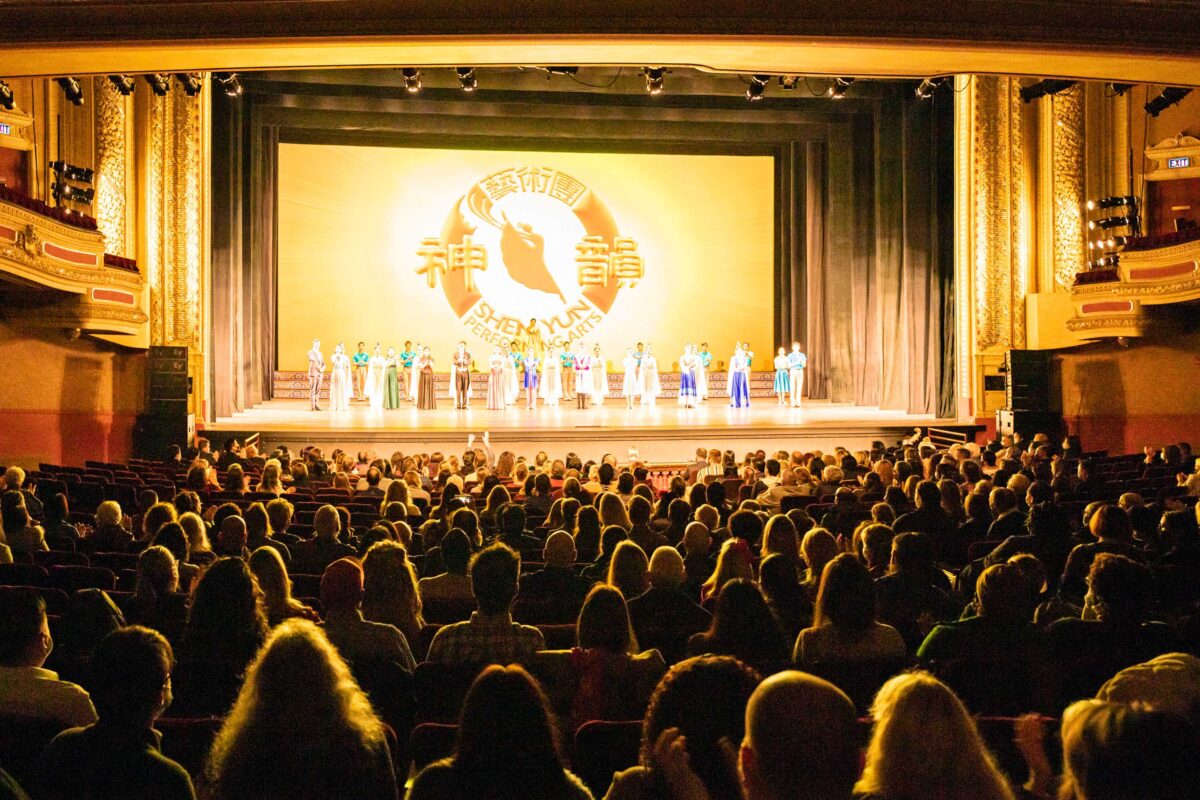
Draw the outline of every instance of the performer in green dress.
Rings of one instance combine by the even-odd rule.
[[[389,347],[386,356],[384,399],[384,405],[387,410],[400,408],[401,393],[398,372],[400,361],[396,353],[395,348]]]

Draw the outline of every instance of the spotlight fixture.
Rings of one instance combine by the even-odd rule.
[[[577,75],[579,68],[576,66],[549,66],[544,68],[549,74],[554,75],[573,76]]]
[[[1102,257],[1089,262],[1089,267],[1092,269],[1101,269],[1115,267],[1120,263],[1120,256],[1115,254]]]
[[[55,160],[48,163],[49,168],[62,180],[90,184],[94,176],[94,171],[89,168],[76,166],[68,163],[62,160]]]
[[[1157,117],[1161,112],[1169,107],[1178,103],[1192,91],[1192,88],[1174,87],[1168,87],[1163,89],[1159,96],[1145,104],[1144,109],[1151,117]]]
[[[1109,82],[1108,87],[1114,96],[1123,96],[1135,85],[1131,83],[1127,83]]]
[[[192,97],[198,96],[201,92],[203,87],[203,82],[199,74],[193,73],[177,73],[175,77],[187,96]]]
[[[457,67],[456,72],[462,91],[467,92],[473,92],[478,88],[478,84],[473,67]]]
[[[852,77],[839,77],[834,79],[833,83],[828,90],[828,95],[830,98],[840,100],[845,98],[846,92],[856,79]]]
[[[1108,217],[1097,220],[1092,220],[1088,222],[1088,226],[1089,230],[1109,230],[1114,228],[1129,227],[1136,230],[1140,224],[1140,217],[1136,214],[1125,215]]]
[[[646,85],[646,91],[651,95],[657,95],[662,93],[664,89],[664,84],[665,68],[659,67],[654,68],[646,67],[644,70]]]
[[[214,72],[213,77],[221,86],[225,94],[230,97],[240,97],[243,93],[243,88],[239,80],[237,73],[223,72]]]
[[[1111,209],[1129,206],[1136,205],[1139,199],[1133,196],[1109,196],[1095,200],[1088,200],[1086,206],[1088,211]]]
[[[0,79],[0,108],[7,110],[12,110],[15,105],[15,98],[11,86],[4,81]]]
[[[410,93],[414,94],[420,92],[422,88],[421,71],[416,68],[407,67],[401,69],[405,90]]]
[[[68,76],[55,79],[63,91],[65,98],[78,107],[84,105],[84,96],[82,86],[78,78]]]
[[[1057,79],[1045,79],[1021,88],[1019,93],[1022,100],[1027,103],[1048,95],[1056,95],[1065,91],[1076,85],[1077,81]]]
[[[751,83],[747,86],[746,93],[746,98],[753,102],[762,100],[767,86],[770,81],[771,76],[767,75],[757,74],[751,77]]]
[[[84,188],[72,186],[63,182],[56,182],[52,188],[52,193],[56,203],[60,206],[64,203],[91,205],[96,191],[92,188]]]
[[[154,94],[159,97],[163,97],[167,95],[170,90],[170,78],[169,74],[163,73],[151,73],[143,76],[145,80],[150,86]]]
[[[924,78],[914,91],[916,98],[922,100],[927,100],[932,99],[936,91],[948,82],[947,78],[942,77],[938,78]]]
[[[796,89],[801,80],[800,76],[791,75],[793,76],[779,76],[778,83],[783,90],[792,91]]]
[[[133,78],[127,75],[109,75],[108,79],[122,96],[129,96],[134,93],[135,83]]]

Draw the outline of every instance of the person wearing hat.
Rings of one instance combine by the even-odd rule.
[[[346,660],[355,665],[369,665],[391,662],[397,663],[412,672],[416,664],[408,643],[402,632],[392,625],[364,620],[361,609],[364,592],[364,572],[357,558],[344,557],[333,562],[323,572],[320,587],[320,598],[327,611],[323,626],[329,640]]]

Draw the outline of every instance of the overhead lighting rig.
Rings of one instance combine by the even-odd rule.
[[[221,87],[224,93],[230,97],[240,97],[243,93],[243,87],[236,72],[213,72],[213,78]]]
[[[747,99],[752,102],[761,101],[764,97],[766,88],[771,79],[770,75],[761,74],[751,75],[751,81],[747,87],[745,95]]]
[[[1022,100],[1027,103],[1045,96],[1053,96],[1069,90],[1076,85],[1078,81],[1059,79],[1043,79],[1021,88],[1019,93]]]
[[[1192,88],[1176,87],[1167,87],[1155,98],[1144,105],[1144,109],[1150,117],[1157,117],[1163,111],[1173,105],[1177,104],[1192,92]]]
[[[122,96],[128,96],[132,95],[135,89],[135,82],[134,78],[128,75],[109,75],[108,80]]]
[[[659,67],[645,67],[644,72],[647,93],[651,95],[660,95],[664,90],[665,68]]]
[[[79,106],[84,105],[84,95],[82,85],[78,78],[70,76],[56,78],[55,80],[62,90],[66,99],[74,105]]]

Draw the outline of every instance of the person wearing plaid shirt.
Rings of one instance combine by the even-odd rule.
[[[511,618],[511,607],[517,593],[520,568],[520,556],[506,545],[498,543],[485,548],[475,555],[470,564],[470,575],[477,608],[469,620],[448,625],[439,630],[430,644],[426,660],[433,663],[482,665],[491,664],[527,663],[536,652],[545,648],[544,636],[537,628],[516,623]]]

